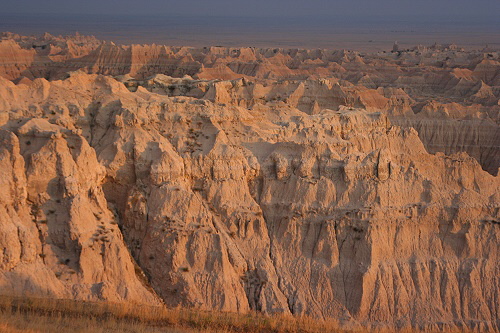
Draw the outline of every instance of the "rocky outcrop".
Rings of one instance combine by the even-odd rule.
[[[109,208],[101,187],[106,171],[97,161],[95,153],[84,138],[75,132],[41,119],[32,119],[24,122],[14,131],[0,130],[1,150],[2,192],[0,196],[2,265],[0,276],[0,293],[5,294],[62,297],[91,300],[126,301],[145,303],[159,303],[158,299],[141,278],[141,270],[134,263],[125,246],[114,214]]]
[[[416,129],[427,150],[431,153],[443,152],[447,154],[451,154],[462,151],[466,152],[477,160],[482,165],[483,169],[492,174],[497,176],[500,163],[500,129],[496,123],[489,119],[430,119],[421,117],[401,118],[393,118],[393,123],[403,126],[412,127]]]
[[[354,105],[344,105],[349,85],[322,81],[286,83],[294,96],[264,103],[251,101],[250,95],[283,92],[285,83],[268,86],[243,80],[214,82],[199,79],[158,77],[146,82],[120,78],[130,87],[108,76],[77,73],[62,81],[37,80],[16,84],[0,78],[2,132],[1,169],[2,249],[2,289],[8,291],[43,293],[67,297],[144,302],[156,302],[152,292],[142,285],[138,277],[142,269],[149,284],[167,305],[229,311],[304,314],[319,318],[338,318],[344,325],[360,324],[366,327],[416,327],[430,330],[463,329],[492,332],[498,330],[499,293],[500,179],[482,170],[478,162],[467,154],[429,154],[415,129],[395,126],[385,113],[360,108],[369,98],[361,92]],[[319,97],[335,95],[330,99],[317,98],[316,106],[305,103],[306,87],[313,87]],[[325,108],[326,103],[340,103],[335,110]],[[246,102],[234,102],[241,96],[247,96]]]
[[[34,60],[36,53],[34,50],[28,50],[21,48],[14,40],[10,40],[0,40],[0,75],[8,79],[15,79],[21,76],[24,71],[31,66]]]
[[[77,58],[83,57],[97,48],[102,42],[91,36],[83,36],[77,33],[73,36],[53,36],[47,33],[40,37],[28,36],[22,36],[8,32],[0,34],[0,76],[13,80],[21,80],[24,76],[30,79],[39,78],[56,78],[65,77],[64,73],[68,70],[76,70],[74,66],[66,65],[65,62]]]

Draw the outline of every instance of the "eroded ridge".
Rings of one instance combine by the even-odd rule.
[[[436,124],[462,120],[460,113],[439,117],[429,111],[414,112],[414,97],[408,97],[408,112],[360,104],[360,91],[374,94],[390,88],[367,89],[340,78],[228,78],[201,77],[212,67],[202,67],[191,77],[174,78],[161,73],[145,79],[128,73],[87,74],[88,69],[66,72],[66,79],[44,78],[0,79],[0,172],[0,244],[1,252],[0,292],[18,294],[26,293],[83,299],[156,303],[226,311],[305,314],[320,318],[336,318],[344,325],[412,327],[440,330],[462,328],[479,331],[498,331],[499,291],[500,178],[483,170],[477,160],[466,153],[430,154],[422,140],[424,130],[393,125],[397,120]],[[498,107],[482,104],[476,116],[467,115],[472,122],[487,123],[498,130]],[[95,49],[77,59],[81,60],[105,48],[129,49],[94,41]],[[215,59],[233,58],[231,49],[211,48],[205,54],[222,54]],[[284,50],[258,51],[270,58],[284,56]],[[465,51],[434,48],[436,54]],[[185,49],[186,57],[196,59],[194,49]],[[386,57],[407,57],[408,52],[392,53]],[[369,62],[359,54],[343,51],[348,59],[353,53],[364,62]],[[392,92],[386,98],[399,101]],[[245,58],[257,51],[248,49]],[[302,107],[310,100],[313,108]]]

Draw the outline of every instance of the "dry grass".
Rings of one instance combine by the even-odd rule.
[[[85,332],[145,332],[183,333],[202,332],[211,333],[216,332],[265,333],[269,332],[302,333],[347,332],[335,321],[323,321],[305,317],[295,317],[287,315],[268,316],[256,313],[242,314],[219,312],[210,312],[182,309],[168,309],[164,307],[156,307],[132,304],[101,303],[54,299],[28,298],[21,298],[0,296],[0,332],[12,333],[23,332],[70,332],[74,333]],[[358,329],[352,332],[360,332]]]
[[[0,332],[147,332],[249,332],[285,332],[292,333],[339,332],[337,323],[319,321],[308,318],[298,318],[290,316],[267,316],[255,313],[247,314],[241,314],[218,312],[209,312],[181,309],[171,309],[132,304],[100,303],[66,300],[31,298],[20,298],[0,296]]]

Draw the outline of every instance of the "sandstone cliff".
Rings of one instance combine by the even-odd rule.
[[[462,329],[481,332],[500,331],[499,265],[500,207],[500,77],[498,51],[466,51],[453,46],[416,47],[409,50],[368,54],[351,51],[206,47],[196,48],[149,45],[121,46],[80,35],[27,37],[4,32],[0,43],[0,294],[21,294],[181,306],[228,311],[304,314],[319,318],[335,318],[348,327],[413,327],[431,330]]]
[[[155,303],[157,293],[167,305],[245,312],[251,310],[305,314],[320,318],[336,318],[345,325],[360,324],[367,327],[415,327],[439,330],[465,328],[475,331],[497,331],[500,327],[499,264],[500,179],[482,170],[480,164],[466,153],[430,155],[414,129],[394,126],[384,112],[363,109],[361,104],[345,105],[350,85],[331,81],[308,81],[267,86],[243,80],[213,82],[185,77],[181,79],[162,77],[146,82],[126,81],[127,86],[111,77],[74,72],[65,80],[48,81],[44,79],[14,83],[0,77],[1,171],[0,214],[2,259],[0,291],[4,293],[26,293],[78,298]],[[291,90],[295,96],[250,104],[234,102],[258,93],[263,96]],[[312,109],[304,108],[300,93],[309,87],[321,97]],[[324,107],[338,103],[336,111]]]

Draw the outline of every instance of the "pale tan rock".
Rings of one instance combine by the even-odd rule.
[[[159,303],[158,299],[140,280],[134,268],[133,260],[128,253],[113,215],[108,209],[101,188],[105,170],[97,161],[94,151],[83,138],[62,127],[48,123],[45,119],[31,119],[17,130],[17,136],[9,131],[1,130],[2,150],[2,190],[0,194],[2,217],[2,235],[0,245],[3,249],[1,293],[36,296],[47,295],[54,297],[73,297],[78,299]]]
[[[219,47],[206,50],[138,46],[123,47],[107,44],[88,54],[84,70],[72,72],[66,80],[35,79],[18,85],[0,78],[2,126],[0,152],[0,244],[2,248],[1,291],[89,299],[157,303],[154,293],[142,284],[134,268],[134,258],[145,274],[150,285],[167,305],[245,312],[252,310],[310,315],[319,318],[335,318],[347,326],[356,322],[366,327],[417,327],[429,330],[466,328],[475,331],[497,331],[499,306],[499,236],[500,178],[482,170],[480,163],[460,150],[476,150],[483,167],[496,158],[494,143],[496,123],[494,107],[481,104],[496,91],[483,86],[476,105],[460,111],[461,104],[434,102],[412,111],[424,93],[440,94],[454,86],[454,76],[473,81],[475,74],[465,71],[444,74],[437,69],[452,49],[437,47],[406,53],[401,61],[410,64],[418,61],[434,67],[429,75],[404,76],[392,53],[378,61],[393,86],[377,87],[377,74],[350,78],[374,86],[370,88],[351,83],[349,76],[376,61],[354,52],[267,49],[234,51]],[[218,80],[160,75],[144,81],[139,63],[163,57],[183,63],[170,70],[198,74],[197,64],[217,63],[254,78]],[[289,78],[333,61],[342,65],[341,77]],[[130,71],[113,64],[111,55],[135,65],[136,81]],[[428,154],[430,142],[439,142],[445,153]],[[108,76],[83,73],[91,71],[121,75],[120,82]],[[465,125],[456,125],[473,112],[481,114]],[[151,58],[142,57],[146,49],[154,51]],[[455,63],[466,62],[466,56],[456,56]],[[264,77],[290,77],[274,82]],[[248,65],[263,60],[251,71]],[[428,57],[415,55],[425,51]],[[488,128],[484,136],[476,134]]]

